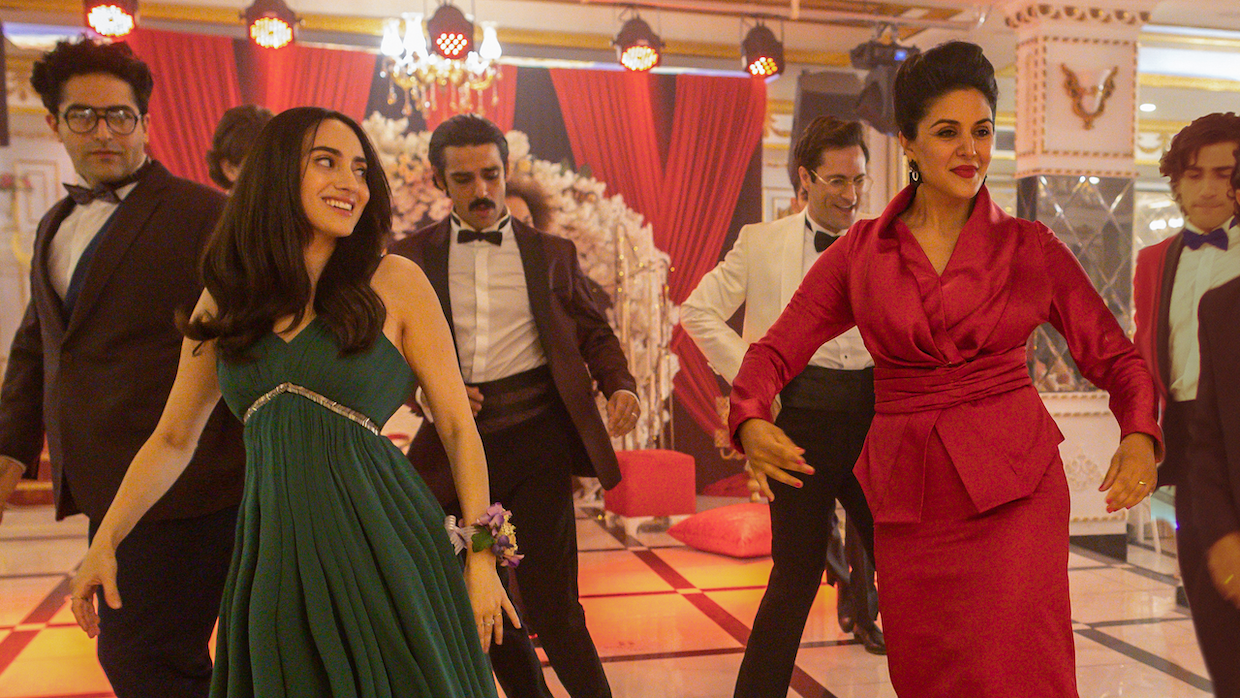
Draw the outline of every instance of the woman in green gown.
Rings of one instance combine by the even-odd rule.
[[[389,189],[373,147],[356,122],[339,113],[306,107],[289,110],[272,119],[259,137],[203,258],[204,292],[195,310],[180,322],[186,335],[175,383],[155,433],[136,455],[72,585],[71,606],[79,624],[92,636],[99,631],[93,597],[99,588],[106,603],[119,608],[115,550],[137,521],[168,489],[187,465],[208,416],[221,396],[245,425],[247,472],[229,581],[221,608],[212,696],[408,696],[477,698],[496,695],[484,647],[502,640],[501,612],[517,617],[497,578],[492,551],[468,552],[463,574],[444,528],[444,513],[402,454],[378,430],[418,383],[428,398],[450,459],[465,520],[474,521],[487,510],[488,472],[446,323],[434,291],[416,264],[381,252],[390,224]]]

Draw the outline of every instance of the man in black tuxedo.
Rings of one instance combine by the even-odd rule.
[[[1199,339],[1200,373],[1195,409],[1190,425],[1190,494],[1195,527],[1205,554],[1205,568],[1184,577],[1186,588],[1191,584],[1190,600],[1203,608],[1194,608],[1194,625],[1213,684],[1214,694],[1220,698],[1240,698],[1240,323],[1240,279],[1235,279],[1204,294],[1199,305]],[[1240,172],[1232,180],[1240,185]]]
[[[35,64],[32,83],[48,110],[47,122],[72,159],[79,180],[38,225],[31,270],[31,301],[13,341],[0,400],[0,503],[7,499],[21,476],[35,477],[46,434],[58,519],[83,512],[89,519],[91,537],[104,516],[134,455],[154,430],[176,374],[183,338],[173,322],[176,309],[193,307],[202,290],[197,274],[199,254],[223,207],[223,197],[209,188],[178,178],[147,157],[148,103],[153,84],[149,69],[122,43],[106,44],[85,40],[60,43]],[[186,472],[117,549],[126,604],[118,610],[100,602],[99,659],[118,696],[207,696],[212,667],[208,649],[230,560],[244,464],[240,425],[221,403],[211,417]]]
[[[437,292],[456,341],[457,352],[486,453],[492,497],[512,511],[523,559],[515,572],[531,630],[536,633],[562,684],[573,698],[602,698],[612,695],[578,600],[576,530],[571,491],[571,475],[594,476],[608,489],[620,482],[620,472],[609,437],[624,435],[636,425],[640,407],[624,353],[580,267],[573,242],[531,228],[509,216],[504,203],[508,153],[505,135],[492,123],[474,115],[460,115],[443,122],[433,133],[428,152],[436,183],[453,200],[452,216],[394,244],[389,250],[418,262]],[[490,649],[495,673],[509,698],[550,696],[529,638],[505,617],[504,642]],[[443,448],[432,426],[424,425],[412,442],[408,456],[446,508],[453,509],[455,497]],[[604,426],[594,399],[596,382],[607,401],[608,424]]]

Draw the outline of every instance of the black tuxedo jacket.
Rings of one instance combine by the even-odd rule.
[[[617,460],[595,401],[595,383],[608,398],[617,390],[625,389],[636,392],[636,382],[629,370],[620,344],[592,292],[578,262],[575,246],[570,240],[547,234],[513,220],[514,237],[520,251],[533,315],[557,391],[576,428],[589,457],[589,462],[574,465],[576,474],[598,477],[605,489],[613,487],[621,481]],[[391,245],[389,252],[405,256],[421,266],[438,296],[451,329],[453,325],[448,283],[449,219],[445,219]],[[456,492],[450,490],[450,476],[445,480],[448,466],[445,456],[415,463],[441,501],[454,501]]]
[[[1190,491],[1193,501],[1193,510],[1203,545],[1206,549],[1223,536],[1240,530],[1240,278],[1205,293],[1199,305],[1199,330],[1201,373],[1194,416],[1190,422],[1192,467],[1189,471]]]
[[[97,523],[106,512],[134,455],[155,429],[177,371],[182,338],[173,321],[176,309],[193,307],[202,291],[197,267],[201,251],[220,214],[225,199],[216,191],[173,175],[154,162],[119,206],[88,264],[71,316],[66,316],[63,303],[51,283],[47,266],[52,238],[75,204],[68,197],[55,204],[38,225],[31,268],[31,300],[13,341],[0,398],[0,453],[28,464],[27,477],[34,477],[46,434],[58,519],[81,512]],[[213,512],[239,502],[245,460],[240,424],[221,403],[211,416],[187,471],[149,512],[147,520],[193,517]]]

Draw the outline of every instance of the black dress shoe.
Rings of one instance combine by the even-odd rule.
[[[842,606],[837,609],[837,615],[839,624],[841,631],[845,633],[852,632],[855,626],[855,620],[850,611]]]
[[[875,626],[868,627],[863,624],[856,624],[854,628],[854,637],[862,643],[866,651],[872,654],[879,655],[887,655],[887,650],[883,633],[880,629]]]

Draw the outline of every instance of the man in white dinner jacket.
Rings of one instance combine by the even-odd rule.
[[[873,519],[853,470],[874,414],[873,362],[855,328],[820,347],[807,368],[780,393],[775,423],[802,449],[813,475],[795,474],[804,484],[798,489],[775,481],[761,482],[774,496],[770,505],[773,569],[746,648],[734,693],[735,697],[786,696],[807,615],[820,587],[830,536],[830,524],[837,497],[864,540],[864,551],[872,557]],[[703,278],[681,308],[681,323],[717,372],[731,383],[750,344],[761,338],[780,315],[818,255],[854,223],[860,199],[869,182],[866,171],[868,156],[861,125],[825,115],[808,124],[794,151],[799,179],[808,196],[805,211],[775,221],[745,226],[723,261]],[[885,644],[878,626],[872,562],[853,566],[866,579],[852,579],[853,587],[868,591],[866,609],[852,619],[857,638],[873,653],[885,653]],[[743,303],[745,307],[743,330],[739,335],[726,323]]]

